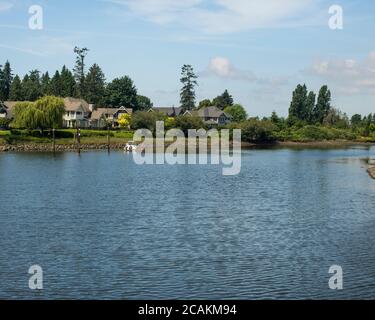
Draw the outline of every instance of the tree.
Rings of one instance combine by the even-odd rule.
[[[40,71],[36,70],[32,70],[29,74],[25,76],[22,82],[22,89],[24,100],[31,101],[35,101],[42,96],[42,91],[40,77]]]
[[[309,123],[313,123],[314,121],[313,117],[313,113],[315,106],[316,98],[316,94],[312,91],[310,91],[307,97],[306,104],[306,108],[304,116],[305,119],[301,119]]]
[[[349,128],[349,120],[346,114],[341,112],[340,110],[333,108],[331,108],[328,112],[327,116],[323,119],[323,124],[326,126],[330,126],[342,129],[346,129]]]
[[[121,114],[118,120],[118,123],[121,128],[129,128],[131,123],[131,116],[128,114]]]
[[[15,105],[13,126],[20,128],[33,129],[37,129],[44,130],[50,128],[56,128],[61,127],[65,111],[63,99],[51,96],[47,96],[37,100],[36,102],[20,102]]]
[[[77,95],[79,98],[83,98],[85,94],[85,58],[89,50],[90,49],[84,48],[75,47],[74,49],[74,53],[76,53],[76,63],[74,69],[73,69],[76,82],[77,90]]]
[[[267,120],[250,119],[240,124],[240,128],[242,131],[242,137],[243,141],[252,142],[268,142],[276,140],[273,133],[275,130],[275,125],[271,121]]]
[[[105,76],[101,68],[97,64],[93,64],[90,68],[88,73],[86,77],[85,83],[86,89],[85,98],[88,102],[92,104],[99,105],[103,103],[104,96],[105,92],[105,80],[106,82]]]
[[[132,129],[136,130],[139,129],[147,129],[153,132],[155,132],[156,128],[156,122],[159,121],[163,121],[167,118],[166,117],[163,113],[155,111],[154,112],[144,111],[139,111],[135,112],[132,118],[131,125]]]
[[[50,82],[50,88],[51,94],[58,97],[62,97],[63,95],[62,85],[61,80],[60,72],[58,71],[56,71]]]
[[[305,84],[303,86],[299,84],[294,91],[292,99],[289,110],[289,119],[293,122],[299,120],[305,121],[308,117],[307,106],[307,88]]]
[[[210,99],[206,99],[199,102],[198,110],[199,109],[208,107],[213,106],[213,104]]]
[[[23,93],[21,80],[19,76],[17,75],[16,75],[13,80],[10,90],[10,95],[9,100],[14,101],[23,101],[24,99]]]
[[[232,96],[229,94],[228,90],[225,90],[223,94],[217,97],[213,100],[213,105],[217,106],[219,109],[224,110],[225,108],[229,106],[233,106],[234,101],[233,100]]]
[[[186,135],[188,134],[188,130],[193,129],[199,130],[200,129],[205,129],[205,125],[203,121],[200,117],[196,116],[185,115],[176,117],[176,127],[182,130],[185,134]]]
[[[246,110],[244,109],[242,105],[238,104],[234,104],[236,105],[226,107],[224,110],[224,112],[228,114],[232,117],[232,121],[235,122],[240,122],[245,121],[248,117]]]
[[[65,97],[72,97],[76,95],[76,85],[73,73],[64,65],[60,74],[60,79],[58,80],[59,84],[60,96]]]
[[[195,108],[195,100],[196,96],[195,92],[195,88],[198,84],[196,79],[198,78],[195,74],[192,66],[190,65],[184,65],[182,68],[181,76],[180,80],[183,86],[180,93],[181,101],[180,100],[181,106],[185,111],[187,110],[191,110]]]
[[[13,80],[13,76],[9,61],[6,61],[6,62],[3,69],[2,70],[0,65],[0,100],[4,101],[9,100],[10,92],[11,85]]]
[[[351,124],[353,128],[356,128],[361,126],[362,124],[362,116],[360,114],[356,114],[352,116],[351,120]]]
[[[145,96],[139,95],[137,95],[137,110],[148,110],[152,108],[153,106],[153,104],[149,98]]]
[[[331,93],[327,86],[325,85],[320,89],[316,106],[315,107],[313,112],[314,116],[314,120],[322,124],[324,119],[328,114],[331,108]]]
[[[106,89],[106,101],[109,106],[113,108],[123,106],[132,108],[136,110],[137,104],[137,90],[133,82],[129,76],[123,76],[125,77],[115,79],[110,83],[108,85]]]
[[[45,96],[50,95],[51,93],[51,80],[48,72],[44,73],[46,74],[42,74],[41,79],[41,87],[42,95]]]

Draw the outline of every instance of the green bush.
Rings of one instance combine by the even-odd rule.
[[[193,129],[197,130],[202,129],[206,129],[205,125],[201,118],[197,116],[183,115],[185,116],[180,116],[176,118],[176,127],[180,129],[186,134],[187,134],[189,129]]]
[[[0,118],[0,128],[4,128],[6,129],[8,128],[11,121],[9,119],[5,118]]]
[[[242,140],[248,142],[271,142],[276,140],[274,132],[277,128],[271,121],[267,120],[250,119],[246,121],[241,123],[237,127],[242,130]]]

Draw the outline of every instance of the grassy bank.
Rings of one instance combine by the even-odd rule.
[[[42,133],[38,130],[34,130],[30,131],[26,130],[8,130],[6,131],[0,131],[0,144],[4,145],[11,144],[9,145],[26,144],[41,144],[52,143],[52,131],[46,131]],[[108,132],[105,130],[81,130],[81,144],[106,144]],[[63,129],[55,131],[56,144],[66,145],[75,143],[75,138],[76,130],[68,129]],[[125,143],[133,138],[133,132],[125,131],[110,131],[110,139],[111,143]]]
[[[242,128],[243,146],[269,145],[276,144],[282,146],[336,146],[347,145],[357,143],[375,143],[375,135],[364,137],[348,129],[341,129],[325,127],[309,126],[301,128],[289,128],[281,130],[273,130],[265,126],[253,126]],[[7,130],[5,131],[0,131],[0,145],[39,144],[45,144],[52,143],[52,131],[41,132],[40,130]],[[81,129],[81,144],[87,144],[98,145],[107,144],[107,138],[108,132],[105,130],[87,130]],[[72,129],[63,129],[55,131],[56,145],[70,145],[75,143],[75,138],[76,130]],[[111,144],[124,144],[133,139],[133,131],[109,131]]]

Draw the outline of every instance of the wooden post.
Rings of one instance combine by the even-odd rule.
[[[77,151],[79,155],[81,151],[80,148],[81,150],[80,145],[80,135],[81,137],[80,129],[78,125],[78,122],[77,125],[77,131],[76,135],[77,143]]]
[[[108,124],[107,129],[107,143],[108,153],[110,153],[110,127]]]
[[[55,155],[56,150],[55,137],[55,130],[53,127],[52,131],[53,145],[53,152]]]

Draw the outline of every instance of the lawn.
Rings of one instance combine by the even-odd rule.
[[[9,144],[32,143],[52,143],[52,133],[49,131],[44,131],[43,136],[39,130],[26,131],[28,130],[15,130],[11,131],[0,131],[0,144]],[[81,129],[81,144],[107,144],[107,130],[87,130]],[[75,142],[75,138],[76,130],[72,129],[64,129],[60,130],[56,130],[55,136],[56,138],[56,144],[71,144]],[[133,132],[127,131],[110,131],[110,138],[111,144],[118,143],[125,143],[133,138]]]

